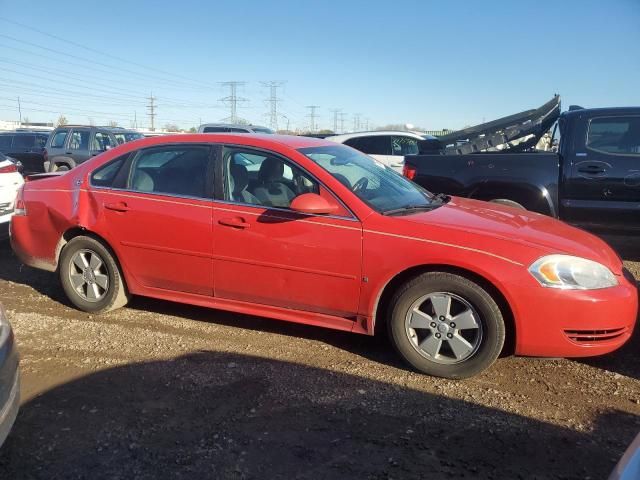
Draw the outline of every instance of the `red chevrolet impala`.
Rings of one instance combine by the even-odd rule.
[[[33,177],[19,193],[11,226],[12,247],[25,264],[56,272],[72,304],[87,312],[104,312],[124,305],[135,294],[371,335],[384,324],[398,353],[416,369],[434,375],[458,379],[476,374],[489,367],[503,350],[520,355],[580,357],[607,353],[621,346],[631,335],[637,312],[637,290],[617,255],[600,239],[545,216],[487,203],[431,194],[366,155],[343,145],[303,137],[200,134],[143,139],[114,148],[65,173]]]

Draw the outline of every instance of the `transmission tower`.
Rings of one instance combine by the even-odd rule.
[[[237,114],[238,103],[248,101],[248,99],[241,97],[237,97],[237,87],[245,85],[245,82],[233,81],[219,83],[224,87],[230,87],[230,95],[229,95],[218,100],[230,107],[230,116],[222,120],[235,124],[239,122],[239,118]]]
[[[356,132],[360,130],[360,115],[362,114],[354,114],[353,117],[353,126],[354,132]]]
[[[333,109],[329,110],[333,113],[333,129],[334,133],[338,133],[338,117],[341,113],[341,109]]]
[[[268,82],[261,82],[261,86],[262,85],[270,89],[270,96],[266,101],[270,106],[270,110],[268,114],[269,118],[269,124],[270,128],[276,131],[278,130],[278,116],[277,107],[278,103],[281,99],[277,98],[277,89],[283,86],[285,82],[279,81],[270,81]]]
[[[147,106],[149,112],[148,114],[150,118],[150,129],[151,131],[155,131],[155,119],[156,115],[155,110],[157,106],[155,103],[156,97],[154,97],[152,93],[149,98],[148,97],[149,103]]]
[[[310,109],[310,114],[306,116],[310,118],[310,132],[312,133],[316,131],[316,123],[315,121],[318,116],[316,113],[316,109],[320,107],[316,105],[312,105],[304,107]]]
[[[344,112],[339,112],[340,120],[340,133],[344,133],[345,132],[345,128],[344,128],[346,113]]]

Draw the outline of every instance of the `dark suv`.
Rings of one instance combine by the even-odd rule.
[[[44,172],[44,149],[49,133],[47,132],[22,131],[15,131],[13,132],[4,132],[0,133],[0,152],[8,156],[16,159],[20,161],[23,167],[23,173],[27,174]]]
[[[136,131],[115,127],[78,126],[72,125],[67,125],[56,128],[49,137],[45,150],[45,169],[49,172],[69,170],[92,157],[109,149],[130,141],[143,138],[143,135]]]

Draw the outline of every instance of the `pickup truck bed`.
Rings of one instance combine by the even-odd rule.
[[[443,192],[453,195],[489,201],[494,200],[509,200],[523,206],[530,210],[556,217],[558,216],[558,184],[560,176],[560,160],[558,154],[552,153],[540,152],[538,153],[488,153],[453,155],[426,155],[406,156],[405,161],[408,167],[416,167],[416,175],[412,180],[433,192]]]

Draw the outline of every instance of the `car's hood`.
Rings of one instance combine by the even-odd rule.
[[[527,257],[559,253],[572,255],[590,259],[604,264],[617,274],[621,272],[622,265],[619,257],[605,242],[593,235],[547,216],[496,204],[454,197],[446,204],[433,210],[404,216],[394,217],[399,220],[428,226],[431,233],[441,236],[445,231],[458,230],[458,237],[468,242],[470,247],[481,248],[492,253],[509,257],[512,252],[508,250],[508,244],[516,244],[527,247]],[[513,249],[513,255],[523,255],[523,249]],[[521,262],[531,262],[532,258],[513,258]]]

